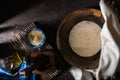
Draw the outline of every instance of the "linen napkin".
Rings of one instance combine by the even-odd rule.
[[[100,7],[103,17],[105,21],[105,22],[101,31],[101,42],[102,40],[101,54],[100,59],[99,66],[95,73],[96,73],[96,76],[97,80],[101,79],[99,78],[103,78],[105,79],[109,77],[113,77],[114,74],[118,65],[120,56],[120,41],[119,43],[120,39],[120,24],[118,19],[116,15],[110,6],[110,5],[107,4],[103,1],[105,0],[101,0],[100,3]]]

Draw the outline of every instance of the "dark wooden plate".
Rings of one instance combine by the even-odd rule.
[[[73,26],[82,21],[92,21],[99,25],[101,27],[103,26],[104,20],[103,18],[100,10],[92,9],[79,9],[81,10],[77,10],[69,14],[62,22],[59,27],[57,34],[57,46],[61,54],[66,61],[72,65],[83,69],[93,69],[98,67],[99,64],[100,50],[97,54],[90,57],[83,57],[79,56],[73,52],[73,51],[70,46],[69,41],[69,36],[70,32],[73,27]]]

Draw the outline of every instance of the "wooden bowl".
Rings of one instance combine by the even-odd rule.
[[[79,9],[81,10],[77,10],[71,13],[63,20],[58,29],[57,36],[57,46],[61,54],[66,61],[72,65],[78,67],[82,69],[94,69],[98,67],[99,63],[100,51],[94,55],[89,57],[83,57],[78,55],[74,52],[70,46],[69,41],[69,35],[71,30],[74,26],[75,25],[80,22],[83,21],[90,21],[94,22],[100,26],[101,27],[103,26],[104,20],[102,16],[102,14],[100,10],[92,9]]]

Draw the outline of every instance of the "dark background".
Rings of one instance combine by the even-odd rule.
[[[54,23],[60,21],[70,12],[77,9],[82,8],[99,8],[99,0],[1,0],[0,3],[0,22],[1,26],[0,27],[6,27],[6,26],[15,25],[15,24],[17,25],[21,25],[36,21],[38,21],[38,20],[42,23],[46,24],[47,22],[47,24],[50,23],[48,24]],[[5,24],[4,22],[6,22],[6,20],[8,25],[5,25],[3,26],[3,22]],[[12,18],[12,22],[11,20]]]

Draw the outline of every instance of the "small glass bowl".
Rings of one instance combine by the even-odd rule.
[[[26,32],[25,37],[25,41],[28,46],[32,48],[39,48],[43,46],[46,41],[46,38],[45,33],[39,28],[35,27],[30,29]]]

